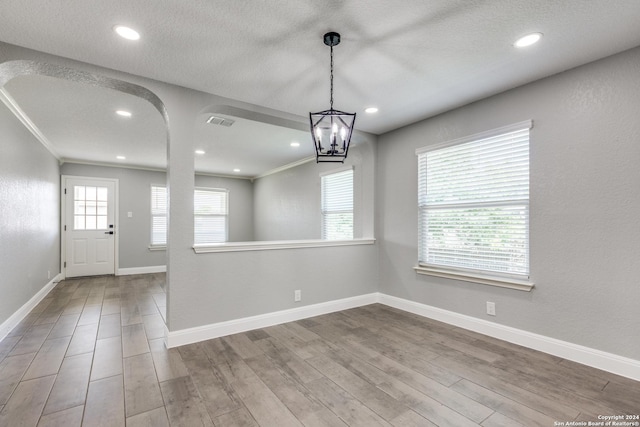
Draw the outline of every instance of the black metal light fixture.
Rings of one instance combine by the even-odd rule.
[[[340,34],[333,32],[329,32],[324,35],[324,44],[330,47],[331,51],[330,56],[331,60],[330,87],[330,109],[314,113],[309,113],[312,137],[315,145],[317,162],[338,162],[343,163],[347,156],[355,120],[356,113],[347,113],[333,109],[333,47],[340,43]]]

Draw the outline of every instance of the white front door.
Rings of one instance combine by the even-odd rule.
[[[117,181],[97,178],[71,177],[63,177],[65,205],[65,215],[63,229],[65,241],[64,265],[66,277],[72,277],[115,274],[115,197]]]

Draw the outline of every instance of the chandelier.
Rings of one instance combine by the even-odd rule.
[[[333,32],[329,32],[324,35],[324,44],[330,47],[330,109],[314,113],[309,113],[312,137],[315,145],[317,162],[338,162],[343,163],[347,156],[355,120],[356,113],[347,113],[333,109],[333,47],[340,43],[340,34]]]

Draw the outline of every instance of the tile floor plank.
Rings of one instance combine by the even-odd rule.
[[[126,417],[129,417],[158,408],[163,406],[163,401],[155,371],[151,354],[149,352],[124,359],[124,376]]]
[[[202,347],[198,345],[183,346],[179,353],[201,396],[208,413],[212,419],[229,412],[235,411],[244,407],[236,393],[218,368],[212,364]]]
[[[544,414],[512,400],[467,380],[464,379],[452,386],[452,388],[508,417],[529,426],[539,426],[544,427],[554,425],[554,419]]]
[[[161,389],[171,427],[172,426],[188,427],[195,426],[212,427],[213,423],[210,418],[194,384],[191,377],[187,376],[166,381],[160,384]]]
[[[13,427],[30,426],[36,426],[38,422],[45,403],[55,379],[55,375],[52,375],[21,382],[20,383],[7,403],[0,413],[0,426],[9,426]]]
[[[123,375],[117,375],[106,378],[90,382],[87,397],[83,419],[82,423],[83,427],[116,427],[125,425],[124,404]]]
[[[91,375],[91,381],[122,374],[123,370],[123,365],[122,344],[119,336],[96,341],[96,345]]]
[[[11,356],[4,359],[0,364],[0,405],[6,404],[9,399],[36,355],[36,353],[29,353],[15,356]]]
[[[85,353],[93,352],[95,348],[96,337],[97,335],[98,323],[91,324],[78,326],[77,325],[66,353],[67,357]]]
[[[306,385],[309,390],[330,410],[343,420],[348,426],[361,427],[387,426],[391,425],[366,406],[325,377],[311,382]]]
[[[84,409],[83,405],[42,416],[37,426],[38,427],[81,427]]]
[[[121,313],[114,313],[100,316],[99,326],[97,339],[101,339],[121,336],[122,332],[121,327]]]
[[[99,323],[101,312],[101,305],[86,305],[83,310],[77,325],[79,326],[82,325],[95,324]]]
[[[9,356],[37,352],[43,344],[54,325],[55,324],[45,324],[43,325],[36,325],[29,328],[18,343],[17,343],[9,354]]]
[[[168,427],[170,426],[164,406],[162,407],[130,417],[126,419],[126,427]]]
[[[62,315],[58,320],[48,336],[47,339],[58,338],[62,337],[71,336],[73,333],[80,316],[80,314],[68,314],[66,315]]]
[[[49,414],[82,405],[84,406],[89,380],[93,356],[89,353],[78,355],[65,358],[56,379],[43,412],[43,414]]]
[[[247,408],[243,408],[218,416],[213,420],[216,427],[224,427],[228,426],[239,427],[257,427],[259,426],[255,420],[251,415],[246,409]]]
[[[186,367],[179,352],[179,348],[166,349],[163,338],[151,340],[149,341],[149,345],[151,352],[157,377],[159,382],[163,382],[172,379],[189,375]]]
[[[149,340],[153,339],[162,338],[164,337],[165,327],[165,323],[162,317],[159,313],[154,314],[142,316],[142,320],[143,322],[146,335]]]
[[[263,355],[245,361],[249,366],[267,386],[305,426],[310,425],[318,425],[342,427],[345,425],[343,421],[322,404],[312,394],[306,387],[283,371],[267,356]]]
[[[122,345],[123,357],[127,358],[128,357],[150,352],[143,324],[134,324],[122,327]]]
[[[67,337],[48,339],[44,342],[24,376],[22,380],[27,380],[44,376],[52,375],[58,373],[72,336],[67,336]]]

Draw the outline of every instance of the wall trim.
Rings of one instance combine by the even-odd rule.
[[[640,381],[640,361],[580,345],[488,321],[408,300],[384,294],[379,294],[378,302],[388,306],[466,329],[556,356],[632,379]]]
[[[132,275],[141,274],[158,273],[162,273],[166,272],[166,265],[161,265],[157,266],[134,267],[130,268],[118,268],[115,276]]]
[[[348,240],[311,240],[268,241],[232,242],[216,244],[202,244],[194,245],[193,249],[196,254],[224,252],[252,251],[307,248],[350,246],[375,244],[375,238],[360,238]]]
[[[21,122],[24,126],[60,163],[63,160],[52,144],[48,139],[32,121],[7,91],[2,87],[0,87],[0,99],[9,109]]]
[[[253,180],[263,178],[268,176],[274,174],[308,163],[316,159],[316,155],[308,157],[302,159],[270,170],[251,178]]]
[[[378,293],[373,293],[352,297],[290,309],[227,321],[191,328],[174,331],[167,331],[166,344],[168,348],[176,347],[215,338],[294,321],[348,309],[376,303],[378,299]]]
[[[48,294],[61,279],[61,274],[58,274],[50,281],[28,301],[4,322],[0,326],[0,342],[36,307]]]
[[[225,336],[339,311],[377,303],[385,305],[505,341],[526,347],[635,380],[640,381],[640,361],[580,345],[461,314],[416,302],[380,293],[373,293],[363,295],[259,315],[231,320],[218,323],[174,331],[165,330],[165,345],[169,348],[176,347]]]

